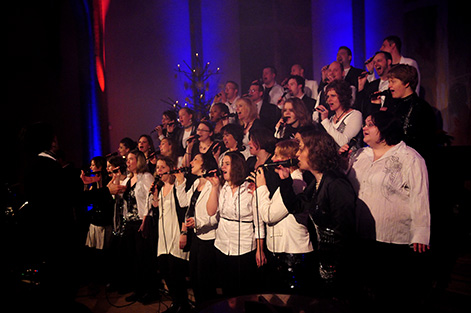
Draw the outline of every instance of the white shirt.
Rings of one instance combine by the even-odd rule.
[[[354,137],[358,134],[362,127],[362,123],[363,121],[361,112],[357,110],[353,110],[346,114],[336,123],[333,122],[335,115],[328,119],[324,119],[321,123],[329,135],[331,135],[337,144],[341,147],[346,144]]]
[[[378,86],[378,91],[383,91],[388,90],[389,86],[389,81],[387,78],[386,80],[380,79],[379,88]],[[386,96],[381,96],[381,107],[383,107]]]
[[[134,190],[137,206],[138,211],[139,219],[143,219],[148,213],[148,197],[151,186],[155,178],[148,172],[144,172],[146,173],[141,173],[137,174],[137,179],[136,184]],[[123,213],[125,217],[127,213],[127,202],[124,197],[124,206]]]
[[[320,105],[322,97],[325,97],[325,90],[327,86],[327,84],[324,88],[318,95],[316,103],[314,107],[314,110],[312,114],[312,120],[314,121],[318,121],[319,119],[319,112],[315,109]],[[352,107],[355,102],[356,98],[357,89],[355,86],[351,85],[350,88],[352,92],[352,98],[350,102],[350,103]]]
[[[352,166],[348,174],[354,188],[358,193],[357,209],[367,206],[374,219],[375,228],[377,241],[398,244],[405,244],[420,243],[428,245],[430,236],[430,219],[429,200],[428,177],[427,170],[424,160],[414,149],[407,146],[404,142],[400,142],[385,153],[380,159],[373,161],[373,150],[369,147],[361,148],[351,159]],[[361,230],[362,225],[360,220],[359,229]]]
[[[419,70],[418,64],[414,59],[403,57],[405,56],[401,56],[401,58],[399,62],[399,64],[406,64],[415,67],[417,71],[418,78],[418,82],[415,92],[419,95],[421,79],[420,71]]]
[[[192,127],[190,127],[186,129],[183,129],[182,144],[183,148],[185,148],[186,149],[188,145],[188,139],[191,135],[192,129]]]
[[[266,184],[257,188],[258,207],[262,220],[267,224],[266,242],[268,250],[275,253],[307,253],[313,251],[312,243],[311,243],[308,230],[305,226],[297,222],[293,214],[289,214],[287,209],[283,202],[279,188],[276,190],[271,199],[269,197],[269,191]],[[302,172],[298,169],[291,174],[293,181],[293,187],[296,194],[302,192],[307,184],[303,181]]]
[[[317,100],[318,96],[318,85],[317,81],[313,80],[309,80],[305,79],[305,88],[304,90],[305,94],[314,99]]]
[[[212,187],[210,182],[207,180],[197,199],[195,206],[195,227],[193,230],[201,240],[211,240],[216,238],[216,230],[218,222],[216,216],[209,216],[206,207]],[[190,205],[191,199],[200,182],[200,179],[196,179],[192,186],[188,191],[185,190],[186,182],[186,178],[182,183],[176,186],[178,200],[181,207],[186,207]]]
[[[269,93],[269,100],[271,104],[277,105],[278,102],[283,95],[284,90],[282,86],[277,83],[275,83]],[[267,88],[265,85],[263,85],[264,89]]]
[[[159,231],[158,240],[158,247],[157,256],[164,254],[170,254],[180,259],[189,260],[189,253],[184,251],[179,247],[180,231],[180,227],[176,210],[176,206],[173,186],[166,196],[163,195],[163,187],[159,193],[159,208],[158,233]]]
[[[249,192],[247,187],[249,183],[245,182],[233,193],[230,186],[226,182],[221,189],[219,196],[217,211],[220,217],[219,224],[216,232],[215,247],[220,250],[223,254],[232,256],[243,255],[256,249],[256,243],[255,239],[265,238],[265,233],[262,220],[254,209],[253,196]]]

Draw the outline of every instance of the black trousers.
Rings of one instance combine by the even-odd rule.
[[[216,293],[216,249],[214,245],[214,240],[202,240],[198,238],[194,232],[191,232],[192,238],[189,261],[190,269],[190,277],[197,305],[202,306],[207,302],[215,299],[217,294]]]
[[[186,277],[188,273],[188,261],[178,258],[170,254],[163,254],[158,257],[158,264],[161,274],[165,281],[169,290],[170,295],[174,304],[177,305],[184,305],[188,304],[188,295],[187,288]]]
[[[154,246],[154,241],[150,238],[144,238],[141,232],[138,231],[142,221],[137,221],[133,222],[127,222],[124,235],[121,239],[121,247],[120,247],[123,264],[121,268],[126,281],[136,293],[142,294],[153,291],[157,291],[159,285],[157,275],[157,269],[156,254]]]
[[[391,244],[374,241],[370,242],[362,242],[362,251],[358,273],[362,274],[358,281],[366,287],[374,298],[367,301],[373,305],[372,311],[380,310],[393,312],[406,307],[414,309],[421,307],[421,301],[425,300],[430,289],[430,275],[429,271],[430,262],[428,253],[421,254],[414,252],[412,248],[407,245]]]
[[[256,256],[256,250],[250,252],[239,256],[230,256],[223,254],[220,250],[216,249],[216,255],[219,283],[222,288],[223,294],[226,297],[231,297],[252,294],[257,291],[255,286],[257,285],[256,279],[257,273],[257,268],[255,254]]]

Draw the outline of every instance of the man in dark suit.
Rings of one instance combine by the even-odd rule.
[[[380,78],[368,83],[366,75],[358,79],[358,85],[359,87],[357,96],[354,107],[361,111],[364,119],[373,113],[384,107],[385,108],[393,104],[392,96],[389,94],[378,97],[371,97],[376,92],[383,91],[387,91],[389,86],[388,75],[392,65],[392,56],[387,52],[379,51],[375,53],[373,59],[374,69]],[[367,74],[365,70],[364,75]]]
[[[76,203],[80,189],[73,190],[78,177],[69,177],[68,172],[63,169],[56,154],[59,150],[57,137],[52,125],[45,123],[35,123],[28,128],[25,134],[25,144],[31,154],[24,179],[24,191],[28,204],[19,213],[18,233],[19,237],[15,238],[18,242],[17,251],[7,255],[14,255],[27,268],[38,265],[40,272],[40,288],[35,288],[28,296],[35,305],[31,309],[50,309],[51,304],[46,295],[54,294],[54,305],[66,311],[70,311],[78,287],[76,274],[78,266],[77,259],[77,253],[84,242],[78,242],[79,234],[75,218],[77,211]],[[29,303],[20,303],[25,308],[29,307]]]
[[[316,101],[313,99],[307,96],[304,92],[305,81],[303,77],[297,75],[293,75],[288,78],[288,84],[289,94],[293,97],[297,97],[301,99],[305,105],[309,113],[313,112]]]
[[[358,78],[364,70],[351,66],[352,57],[352,53],[350,49],[349,48],[345,46],[341,46],[338,51],[337,56],[337,61],[343,65],[344,71],[344,80],[348,82],[352,85],[356,87],[358,91]]]
[[[264,92],[263,87],[259,82],[254,82],[250,85],[248,96],[256,106],[258,111],[261,122],[268,128],[273,131],[275,130],[275,126],[278,122],[281,117],[281,111],[276,105],[272,104],[266,100],[265,101],[263,96]]]

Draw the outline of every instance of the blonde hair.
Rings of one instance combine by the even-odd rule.
[[[255,104],[249,98],[243,97],[244,98],[239,98],[235,103],[237,108],[237,104],[239,103],[243,103],[243,105],[247,107],[249,112],[248,114],[248,118],[251,122],[252,121],[258,118],[258,112]]]
[[[293,139],[286,139],[288,140],[284,140],[277,143],[275,149],[278,153],[280,155],[285,158],[290,159],[295,158],[297,153],[299,149],[299,144],[297,140]]]
[[[137,166],[136,173],[140,174],[141,173],[149,172],[145,155],[141,150],[135,149],[131,151],[128,153],[136,156],[137,164]],[[130,173],[130,177],[132,178],[133,177],[133,173]]]

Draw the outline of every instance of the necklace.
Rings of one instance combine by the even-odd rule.
[[[335,114],[335,123],[339,123],[338,122],[341,118],[347,111],[348,110],[344,110],[340,116],[337,116],[337,114]]]
[[[201,142],[200,145],[200,151],[207,151],[211,145],[212,144],[206,145]]]

